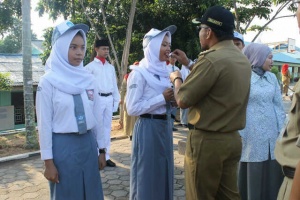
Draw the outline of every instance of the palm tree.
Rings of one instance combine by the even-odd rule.
[[[35,126],[35,119],[34,108],[32,78],[32,65],[31,34],[31,17],[30,19],[31,0],[22,0],[22,39],[23,69],[23,79],[24,109],[25,117],[26,139],[26,143],[25,148],[34,148],[37,144]]]

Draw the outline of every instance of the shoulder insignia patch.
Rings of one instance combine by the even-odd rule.
[[[201,52],[199,56],[208,54],[209,53],[215,51],[215,49],[210,49],[212,50],[208,50]]]
[[[129,89],[132,89],[137,88],[137,84],[133,84],[129,86]]]

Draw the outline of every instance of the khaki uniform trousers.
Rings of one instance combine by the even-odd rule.
[[[290,198],[291,189],[292,187],[293,179],[289,178],[285,176],[282,184],[279,191],[278,195],[277,200],[289,200]]]
[[[185,159],[185,172],[186,194],[186,200],[239,200],[240,198],[237,185],[237,170],[242,148],[242,144],[240,136],[238,132],[225,133],[207,132],[200,130],[190,130],[188,135]]]

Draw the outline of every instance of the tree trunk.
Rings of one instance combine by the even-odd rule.
[[[131,42],[132,30],[133,22],[135,14],[136,7],[137,1],[138,0],[132,0],[130,13],[128,25],[126,35],[126,39],[123,51],[122,59],[121,64],[121,73],[119,77],[119,82],[121,85],[124,76],[127,72],[128,62],[129,53]]]
[[[101,0],[99,0],[101,13],[103,17],[104,24],[106,31],[111,47],[115,60],[113,61],[116,63],[119,76],[121,74],[120,71],[121,73],[121,68],[119,63],[117,54],[112,41],[108,27],[108,24],[107,24],[105,11],[101,2]],[[120,84],[121,83],[118,83],[118,87]]]
[[[120,87],[124,76],[127,72],[128,60],[130,47],[131,41],[132,29],[135,12],[136,8],[137,0],[132,0],[131,6],[129,20],[126,35],[126,39],[123,51],[122,59],[121,64],[121,73],[119,74],[119,78],[118,83],[120,89]],[[123,122],[124,114],[124,109],[120,109],[120,122]],[[124,103],[123,101],[122,108],[124,107]],[[123,123],[119,123],[122,124],[123,127]]]
[[[31,4],[31,0],[22,0],[22,39],[23,71],[23,80],[24,86],[23,84],[24,106],[25,119],[26,137],[26,148],[31,148],[36,147],[37,143],[35,127],[35,119],[34,108],[32,78],[32,64],[31,57],[32,59],[31,40],[31,21],[30,16]]]

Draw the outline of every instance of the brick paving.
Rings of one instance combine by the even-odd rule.
[[[21,159],[14,158],[13,160],[2,158],[0,160],[0,200],[49,200],[49,189],[47,180],[43,177],[43,163],[38,155],[38,152],[33,152],[26,155],[15,155]],[[116,168],[111,168],[107,167],[100,172],[101,176],[105,200],[127,200],[129,197],[130,159],[131,149],[131,143],[128,138],[114,136],[111,145],[111,159],[116,162],[117,166]],[[174,146],[174,163],[175,167],[174,172],[174,200],[185,200],[184,175],[183,167],[184,163],[184,156],[179,154],[178,149],[178,141],[184,142],[187,134],[187,128],[175,127],[179,130],[174,132],[173,142]],[[288,97],[283,96],[283,104],[287,114],[291,103]]]
[[[49,189],[47,180],[43,177],[43,163],[38,155],[35,154],[31,157],[9,161],[0,162],[0,200],[14,200],[18,199],[29,200],[49,200]],[[116,168],[111,168],[107,167],[100,172],[102,180],[104,195],[106,200],[127,200],[129,197],[130,162],[131,146],[131,141],[127,138],[122,138],[120,139],[113,139],[111,145],[111,159],[116,162],[117,166]],[[184,176],[183,168],[184,156],[178,153],[178,141],[186,138],[187,130],[186,128],[178,127],[178,131],[174,132],[174,162],[175,166],[174,173],[174,200],[181,200],[185,199]]]

